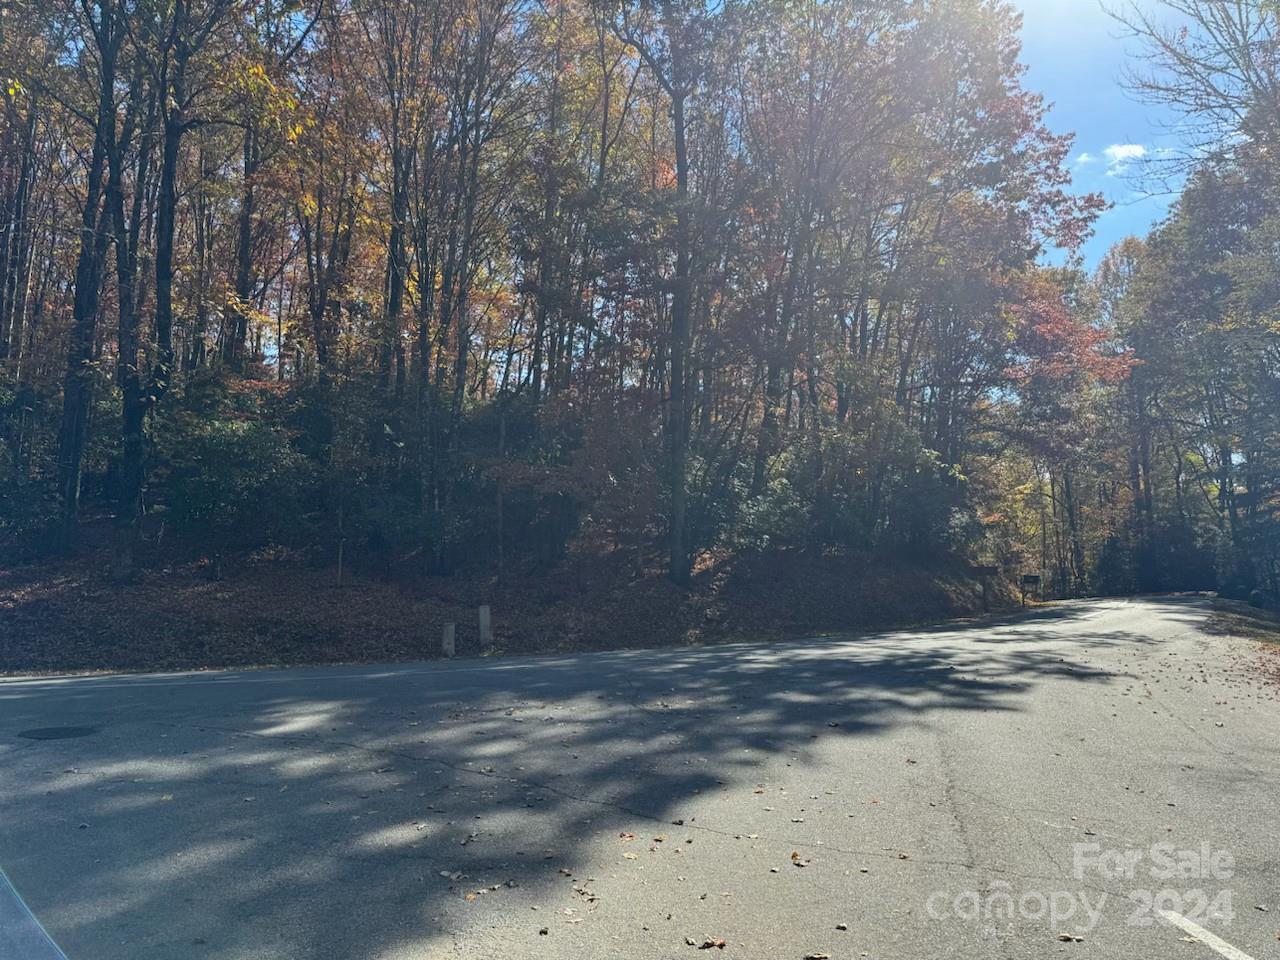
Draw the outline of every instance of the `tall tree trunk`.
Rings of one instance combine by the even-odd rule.
[[[237,245],[234,284],[235,301],[233,305],[231,327],[222,344],[222,357],[224,364],[237,371],[242,370],[248,330],[249,306],[253,291],[253,230],[256,213],[256,176],[261,160],[261,153],[256,119],[252,119],[246,124],[242,145],[242,167],[243,175],[239,210],[237,216]]]
[[[8,214],[3,244],[0,248],[0,362],[20,352],[26,297],[26,265],[29,261],[32,233],[28,209],[35,176],[35,127],[37,116],[37,109],[32,105],[28,111],[27,122],[20,138],[20,156],[17,182],[13,190],[12,204]]]
[[[687,535],[687,498],[688,412],[686,408],[685,366],[690,346],[691,274],[691,231],[689,201],[689,162],[686,138],[684,68],[681,43],[672,42],[672,70],[677,79],[672,97],[677,184],[676,269],[671,322],[669,409],[668,420],[670,436],[669,484],[671,492],[671,511],[669,537],[669,574],[674,583],[685,584],[690,580],[691,558]]]
[[[186,3],[179,0],[174,12],[176,44],[170,75],[160,89],[163,134],[155,222],[155,305],[154,318],[155,358],[148,377],[123,390],[121,469],[117,522],[119,534],[115,573],[119,579],[132,574],[142,508],[146,450],[145,419],[150,408],[161,400],[170,386],[173,371],[172,304],[174,245],[177,205],[177,172],[181,143],[186,127],[183,105],[185,101],[185,72],[189,51],[180,33],[186,22]]]
[[[59,434],[60,546],[66,550],[73,542],[78,519],[82,464],[93,389],[95,349],[103,271],[108,237],[102,218],[102,198],[106,153],[105,129],[116,124],[114,96],[116,65],[120,36],[113,8],[102,6],[96,32],[99,49],[99,100],[94,141],[86,178],[86,195],[81,220],[73,306],[73,315],[63,393],[63,407]]]
[[[1063,469],[1061,486],[1065,516],[1068,524],[1071,577],[1071,591],[1074,596],[1082,596],[1085,589],[1085,555],[1079,520],[1079,507],[1075,494],[1071,466],[1067,466]]]

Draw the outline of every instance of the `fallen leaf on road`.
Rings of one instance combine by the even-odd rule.
[[[623,854],[624,858],[631,860],[639,859],[635,853],[627,852]]]
[[[1084,942],[1084,938],[1082,937],[1070,934],[1060,934],[1056,937],[1058,941],[1076,943]]]
[[[623,832],[618,835],[624,841],[632,841],[636,839],[636,834],[629,832]]]
[[[719,938],[713,939],[709,938],[699,945],[697,949],[704,950],[713,949],[713,948],[723,950],[726,946],[726,940]]]

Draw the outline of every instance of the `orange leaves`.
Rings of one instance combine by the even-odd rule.
[[[1039,273],[1016,278],[1010,285],[1013,301],[1008,311],[1014,322],[1015,348],[1022,358],[1009,372],[1016,382],[1042,381],[1064,387],[1072,383],[1083,385],[1093,382],[1114,383],[1122,381],[1135,364],[1131,352],[1111,349],[1107,332],[1089,322],[1068,306],[1062,288],[1046,275]]]

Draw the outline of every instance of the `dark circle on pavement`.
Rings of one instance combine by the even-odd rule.
[[[70,739],[88,736],[98,732],[101,728],[94,726],[63,726],[32,729],[21,731],[16,735],[23,738],[35,740],[53,740]]]

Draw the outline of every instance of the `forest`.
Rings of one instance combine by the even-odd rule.
[[[90,557],[101,577],[123,584],[184,563],[220,579],[273,551],[333,577],[516,582],[582,561],[630,578],[666,578],[678,587],[739,558],[840,557],[997,567],[1008,584],[1039,574],[1046,597],[1206,589],[1274,605],[1280,590],[1280,35],[1274,3],[1171,0],[1116,12],[1147,53],[1129,80],[1135,96],[1174,106],[1189,132],[1186,150],[1160,158],[1179,198],[1149,236],[1125,239],[1092,271],[1077,254],[1107,202],[1072,188],[1072,134],[1049,129],[1045,99],[1026,86],[1016,10],[1000,0],[11,0],[0,8],[0,567]]]

